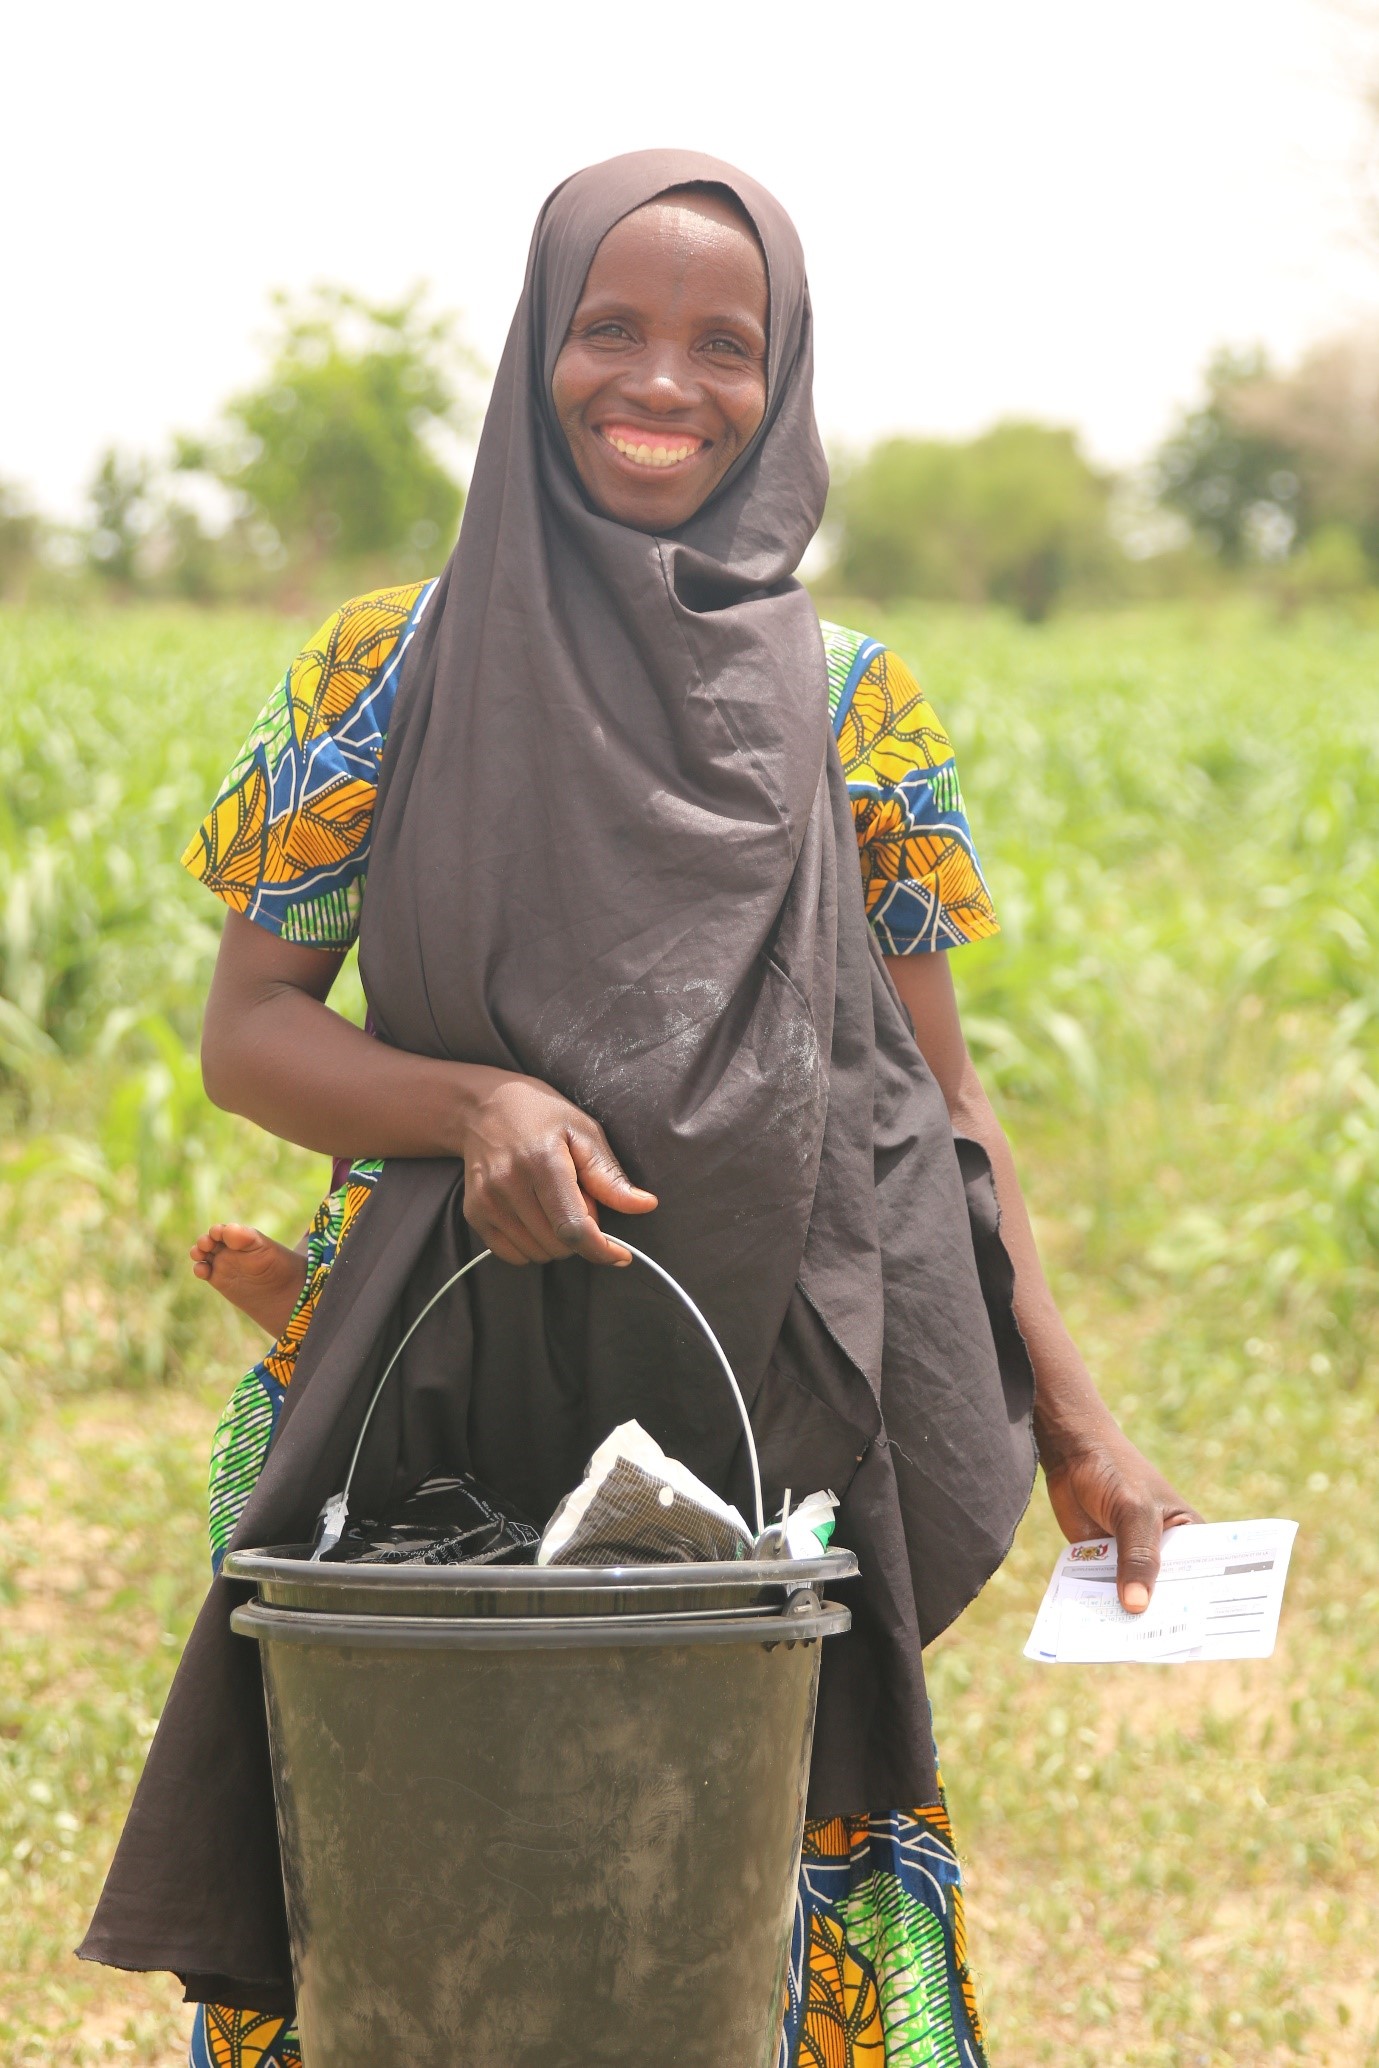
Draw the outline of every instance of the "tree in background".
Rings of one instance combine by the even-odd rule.
[[[879,601],[911,597],[1002,603],[1032,621],[1041,620],[1070,589],[1095,587],[1115,558],[1106,518],[1111,484],[1089,464],[1073,431],[1029,422],[1007,421],[969,442],[891,438],[836,471],[828,522],[835,542],[831,586]]]
[[[227,404],[223,435],[209,441],[182,440],[177,459],[182,470],[207,470],[233,494],[242,523],[269,527],[259,543],[266,555],[310,569],[324,562],[427,561],[455,529],[463,497],[449,458],[475,425],[473,391],[478,362],[460,339],[454,317],[427,313],[421,289],[395,304],[373,304],[343,288],[323,286],[302,297],[275,296],[278,319],[265,378]]]
[[[1260,352],[1219,354],[1208,368],[1205,406],[1186,414],[1156,456],[1155,471],[1160,501],[1185,517],[1199,543],[1231,567],[1259,561],[1307,560],[1328,576],[1322,587],[1334,587],[1346,565],[1357,582],[1379,573],[1379,331],[1360,331],[1316,345],[1291,372],[1278,372]]]
[[[22,596],[39,555],[42,538],[42,523],[23,492],[14,484],[0,478],[0,601]]]
[[[206,603],[246,589],[245,571],[258,572],[252,552],[245,547],[242,522],[233,521],[216,531],[207,528],[196,508],[180,492],[178,478],[146,456],[126,453],[112,446],[102,455],[87,491],[91,520],[79,537],[80,557],[87,568],[117,596],[169,595]]]
[[[131,592],[143,586],[142,550],[155,521],[152,464],[140,456],[126,454],[111,446],[102,454],[88,491],[93,520],[86,541],[87,564],[103,579],[118,589]]]
[[[1228,348],[1215,353],[1205,373],[1206,399],[1202,407],[1185,413],[1156,456],[1154,466],[1159,501],[1187,520],[1197,543],[1233,568],[1253,558],[1284,556],[1301,527],[1301,483],[1292,466],[1293,454],[1287,446],[1246,426],[1237,413],[1242,396],[1273,377],[1266,356],[1259,350],[1235,351]]]

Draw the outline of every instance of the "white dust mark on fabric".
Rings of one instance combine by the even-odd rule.
[[[778,1011],[758,1009],[749,1016],[737,1047],[715,1079],[696,1097],[694,1081],[703,1053],[733,1002],[733,993],[716,978],[695,976],[674,984],[664,979],[611,986],[600,998],[571,1013],[567,1001],[552,1004],[538,1024],[550,1076],[573,1101],[617,1129],[627,1154],[641,1147],[635,1137],[647,1123],[646,1094],[649,1087],[664,1112],[684,1121],[687,1097],[694,1106],[736,1084],[730,1103],[732,1125],[752,1128],[751,1150],[773,1161],[783,1174],[805,1171],[816,1158],[826,1082],[817,1035],[806,1005],[794,987],[776,970]]]
[[[601,1107],[618,1104],[624,1094],[645,1078],[648,1057],[656,1057],[656,1071],[668,1084],[684,1078],[706,1033],[726,1012],[731,994],[716,978],[691,978],[673,987],[665,982],[613,985],[595,1002],[557,1026],[544,1023],[554,1019],[554,1009],[538,1023],[550,1065],[578,1103]],[[642,1015],[623,1011],[631,1000],[643,1007],[652,999],[662,1008],[659,1025],[637,1024]]]
[[[771,1151],[774,1158],[789,1154],[798,1168],[804,1168],[817,1157],[819,1144],[821,1112],[827,1090],[816,1029],[802,1006],[778,1027],[770,1077],[780,1094]]]

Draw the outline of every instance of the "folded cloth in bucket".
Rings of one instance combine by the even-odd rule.
[[[531,1563],[540,1536],[536,1528],[504,1507],[488,1489],[468,1474],[425,1478],[377,1521],[364,1520],[350,1527],[328,1557],[334,1561],[382,1564],[471,1565]]]
[[[733,1561],[751,1555],[753,1534],[737,1509],[721,1499],[681,1463],[668,1457],[635,1420],[618,1426],[592,1456],[582,1483],[559,1505],[542,1538],[536,1564],[605,1565]]]

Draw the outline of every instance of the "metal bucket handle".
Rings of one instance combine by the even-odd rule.
[[[312,1562],[320,1559],[340,1541],[348,1521],[350,1489],[370,1423],[386,1383],[413,1334],[444,1295],[471,1270],[494,1253],[486,1248],[453,1273],[429,1300],[404,1333],[375,1387],[348,1467],[343,1490],[327,1501],[318,1524],[316,1543],[311,1554]],[[737,1378],[714,1331],[692,1298],[663,1266],[619,1235],[615,1239],[674,1292],[699,1327],[715,1355],[728,1381],[744,1432],[751,1467],[757,1536],[763,1535],[765,1528],[760,1464],[750,1420]]]

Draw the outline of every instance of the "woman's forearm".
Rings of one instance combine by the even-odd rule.
[[[595,1264],[627,1265],[631,1252],[598,1227],[600,1206],[628,1214],[653,1212],[657,1198],[629,1180],[597,1123],[550,1086],[516,1072],[419,1056],[370,1038],[325,1004],[344,956],[292,944],[232,912],[227,919],[203,1028],[203,1075],[210,1097],[284,1139],[337,1156],[392,1158],[456,1157],[464,1161],[464,1214],[480,1240],[507,1264],[543,1263],[578,1255]]]
[[[346,1158],[459,1156],[476,1100],[502,1072],[412,1055],[371,1038],[324,1003],[343,957],[284,943],[236,914],[229,915],[207,1007],[202,1044],[203,1077],[213,1102],[245,1116],[275,1135],[309,1149]]]
[[[458,1156],[479,1077],[497,1075],[478,1068],[411,1055],[373,1039],[321,1002],[287,989],[235,1014],[232,1029],[216,1030],[209,1019],[203,1041],[203,1072],[208,1092],[216,1104],[244,1115],[273,1134],[303,1147],[343,1158]]]
[[[1062,1317],[1045,1276],[1010,1146],[970,1060],[949,1102],[954,1131],[981,1144],[990,1159],[1001,1213],[1001,1234],[1015,1272],[1014,1312],[1029,1352],[1036,1379],[1036,1432],[1042,1459],[1048,1464],[1082,1443],[1111,1417]]]
[[[921,954],[887,959],[888,970],[912,1022],[919,1047],[943,1093],[955,1132],[978,1142],[990,1157],[1001,1214],[1002,1236],[1015,1271],[1015,1313],[1034,1367],[1037,1399],[1035,1421],[1041,1456],[1051,1464],[1114,1423],[1061,1316],[1046,1280],[1010,1147],[965,1045],[947,955]]]
[[[990,1157],[1001,1214],[1002,1235],[1015,1273],[1014,1311],[1029,1351],[1035,1378],[1034,1428],[1049,1497],[1061,1528],[1070,1541],[1112,1534],[1117,1542],[1117,1588],[1122,1607],[1134,1614],[1146,1609],[1157,1577],[1163,1528],[1200,1519],[1116,1425],[1064,1324],[1043,1271],[1011,1151],[965,1046],[946,955],[887,958],[892,980],[910,1016],[918,1045],[944,1096],[955,1132],[979,1143]]]

